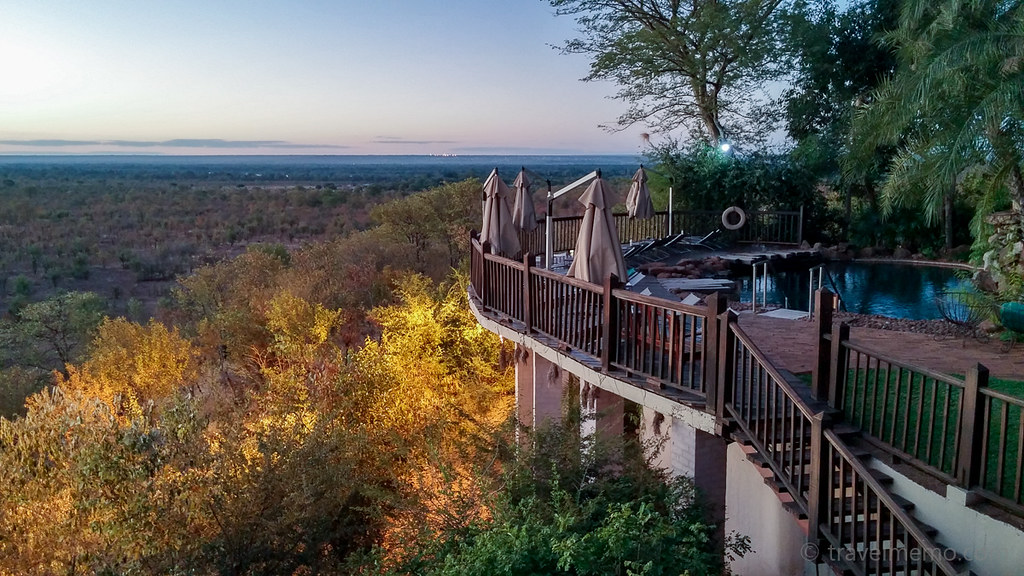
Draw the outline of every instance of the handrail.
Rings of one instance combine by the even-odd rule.
[[[634,302],[654,306],[659,306],[664,308],[682,313],[696,315],[702,315],[706,313],[706,308],[698,306],[684,304],[680,301],[670,301],[638,293],[623,289],[614,289],[613,296],[622,300]]]
[[[910,565],[915,564],[918,572],[937,569],[942,574],[954,576],[962,572],[946,558],[947,553],[924,531],[833,430],[825,428],[823,434],[827,444],[841,457],[841,467],[831,466],[824,478],[829,494],[840,493],[839,502],[835,509],[829,506],[827,517],[819,517],[819,527],[828,526],[823,532],[833,545],[846,549],[849,553],[840,553],[837,557],[847,561],[856,573],[873,574],[884,565],[893,566],[898,559],[908,564],[900,572],[911,573]],[[899,538],[894,527],[889,527],[888,534],[876,524],[874,537],[870,538],[871,516],[876,515],[875,522],[880,523],[884,516],[880,506],[884,506],[885,510],[906,534]],[[841,542],[849,516],[849,542]],[[872,511],[870,497],[876,498],[878,503]],[[851,502],[849,515],[845,509],[845,499]],[[903,544],[902,559],[895,544]],[[863,484],[863,488],[858,495],[857,481]],[[851,472],[848,484],[846,473],[847,469]],[[858,534],[858,528],[863,528],[863,534]],[[858,496],[861,501],[858,509]]]
[[[774,366],[760,350],[752,340],[737,323],[730,323],[730,330],[762,365],[769,375],[779,383],[779,387],[792,399],[796,401],[803,415],[809,419],[813,417],[816,412],[808,403],[810,391],[799,391],[790,385],[788,381]]]
[[[656,211],[653,217],[647,220],[630,219],[627,213],[613,213],[612,216],[620,233],[620,242],[634,242],[656,237],[665,238],[681,232],[700,237],[719,228],[721,212],[710,210],[692,210],[673,213],[673,229],[669,229],[668,211]],[[802,241],[802,211],[748,211],[748,224],[737,233],[736,240],[742,243],[758,242],[791,245],[799,245]],[[574,248],[578,224],[583,220],[583,215],[551,216],[551,250],[556,253]],[[536,219],[539,227],[528,233],[522,233],[520,237],[524,252],[547,254],[547,226],[550,220],[546,217]],[[765,223],[772,218],[776,219],[775,224]]]

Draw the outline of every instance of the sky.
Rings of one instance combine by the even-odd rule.
[[[641,152],[643,126],[612,133],[601,125],[612,125],[627,105],[613,98],[614,84],[581,82],[590,64],[584,55],[563,55],[553,47],[576,35],[573,19],[555,16],[545,0],[176,0],[164,2],[127,0],[0,0],[0,154],[622,154]]]

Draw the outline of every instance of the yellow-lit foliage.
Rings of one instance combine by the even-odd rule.
[[[271,300],[267,312],[267,325],[273,339],[271,347],[278,358],[289,363],[309,363],[329,348],[328,340],[341,315],[340,310],[330,310],[319,304],[313,304],[287,293],[280,293]]]
[[[189,342],[180,336],[176,328],[171,330],[155,320],[144,326],[119,318],[106,320],[100,325],[91,356],[80,367],[68,366],[68,377],[57,374],[57,383],[63,389],[80,391],[88,396],[100,399],[119,413],[124,413],[130,419],[139,415],[139,407],[148,401],[166,398],[182,387],[193,384],[197,373],[194,350]]]
[[[404,434],[417,434],[431,426],[443,427],[465,416],[501,420],[508,412],[507,392],[510,384],[509,375],[494,364],[501,344],[498,339],[478,326],[465,305],[464,285],[457,283],[437,289],[426,277],[411,275],[401,281],[396,291],[399,302],[391,306],[375,309],[372,316],[382,328],[379,341],[368,341],[358,355],[361,374],[373,381],[375,420]]]
[[[13,421],[0,418],[0,575],[32,575],[106,573],[166,573],[166,550],[186,556],[208,538],[215,525],[202,514],[196,494],[206,482],[198,468],[174,465],[181,436],[176,426],[168,425],[161,431],[139,420],[126,427],[120,423],[105,403],[77,392],[56,391],[39,392],[28,400],[26,416]]]

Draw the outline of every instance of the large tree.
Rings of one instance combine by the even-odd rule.
[[[841,8],[835,0],[798,0],[794,6],[788,38],[796,59],[792,83],[784,95],[787,132],[796,144],[793,156],[845,198],[844,237],[849,231],[848,227],[852,216],[852,196],[864,197],[872,206],[876,203],[876,186],[881,170],[893,153],[891,148],[881,148],[875,152],[874,163],[854,178],[841,178],[839,160],[848,150],[850,124],[856,109],[869,102],[879,84],[893,73],[896,67],[895,53],[890,47],[878,44],[877,39],[882,33],[895,27],[898,19],[898,0],[859,0]]]
[[[853,171],[866,164],[877,146],[896,145],[901,147],[889,166],[889,173],[883,187],[883,198],[891,207],[905,204],[923,207],[925,214],[935,220],[949,203],[953,184],[968,168],[983,166],[991,190],[1005,186],[1018,211],[1024,199],[1024,179],[1020,170],[1024,142],[1024,0],[906,0],[901,11],[899,26],[884,38],[897,52],[900,65],[895,75],[878,89],[873,102],[855,117],[850,167]]]
[[[764,88],[769,81],[780,77],[782,56],[779,28],[784,0],[549,0],[557,14],[575,17],[582,36],[567,42],[562,48],[564,52],[592,56],[590,72],[585,81],[608,80],[619,85],[616,97],[629,103],[630,109],[618,118],[619,128],[642,122],[657,132],[669,132],[683,127],[692,136],[717,144],[724,139],[763,138],[769,115],[764,107],[767,97]]]

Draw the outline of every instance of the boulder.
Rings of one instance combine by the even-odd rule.
[[[858,253],[858,257],[863,258],[871,258],[875,256],[875,249],[872,247],[863,247]]]
[[[902,246],[895,248],[892,254],[894,258],[899,259],[906,259],[910,258],[912,254],[910,250]]]

